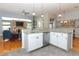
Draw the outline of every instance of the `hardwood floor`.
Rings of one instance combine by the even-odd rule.
[[[1,41],[0,42],[0,54],[2,54],[6,53],[10,51],[16,50],[17,48],[21,48],[22,45],[21,40],[16,39],[14,40],[5,42]]]
[[[75,37],[73,41],[73,50],[77,52],[79,52],[79,38]]]

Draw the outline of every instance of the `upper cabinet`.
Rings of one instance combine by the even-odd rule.
[[[57,21],[57,27],[63,27],[70,28],[74,28],[75,26],[75,20],[61,20]]]

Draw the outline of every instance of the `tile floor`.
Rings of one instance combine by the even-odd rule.
[[[10,52],[2,55],[3,56],[79,56],[79,52],[72,51],[68,51],[68,52],[61,49],[57,47],[50,45],[48,46],[47,46],[43,48],[33,51],[28,53],[25,49],[18,49],[15,51]]]

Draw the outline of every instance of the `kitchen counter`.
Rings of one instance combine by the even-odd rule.
[[[28,31],[24,29],[22,31],[28,34],[36,33],[45,32],[53,32],[66,33],[73,33],[73,28],[55,28],[53,29],[37,29],[29,31]]]
[[[49,44],[51,44],[63,49],[67,51],[72,48],[73,42],[73,28],[56,28],[52,29],[41,29],[37,30],[39,29],[31,30],[28,31],[24,29],[23,31],[22,29],[22,47],[26,49],[28,50],[26,51],[31,51],[39,48],[45,45]],[[33,44],[33,42],[34,42],[34,43]],[[39,44],[38,45],[38,43],[39,43]],[[47,43],[48,44],[46,44],[46,43]],[[33,46],[34,45],[36,46]]]

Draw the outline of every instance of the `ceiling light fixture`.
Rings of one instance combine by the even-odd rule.
[[[63,23],[63,21],[60,21],[60,23]]]
[[[58,11],[59,11],[58,17],[62,17],[61,10],[61,6],[60,3],[58,9],[59,7]]]
[[[61,17],[63,15],[59,14],[58,17]]]
[[[35,16],[36,15],[35,10],[35,6],[33,2],[33,10],[32,15]]]
[[[67,23],[69,21],[65,20],[64,23]]]
[[[44,15],[44,6],[45,5],[41,4],[41,10],[42,8],[41,12],[41,16],[43,19]]]
[[[44,15],[41,15],[41,17],[44,17]]]
[[[37,14],[34,12],[31,14],[34,16]]]

